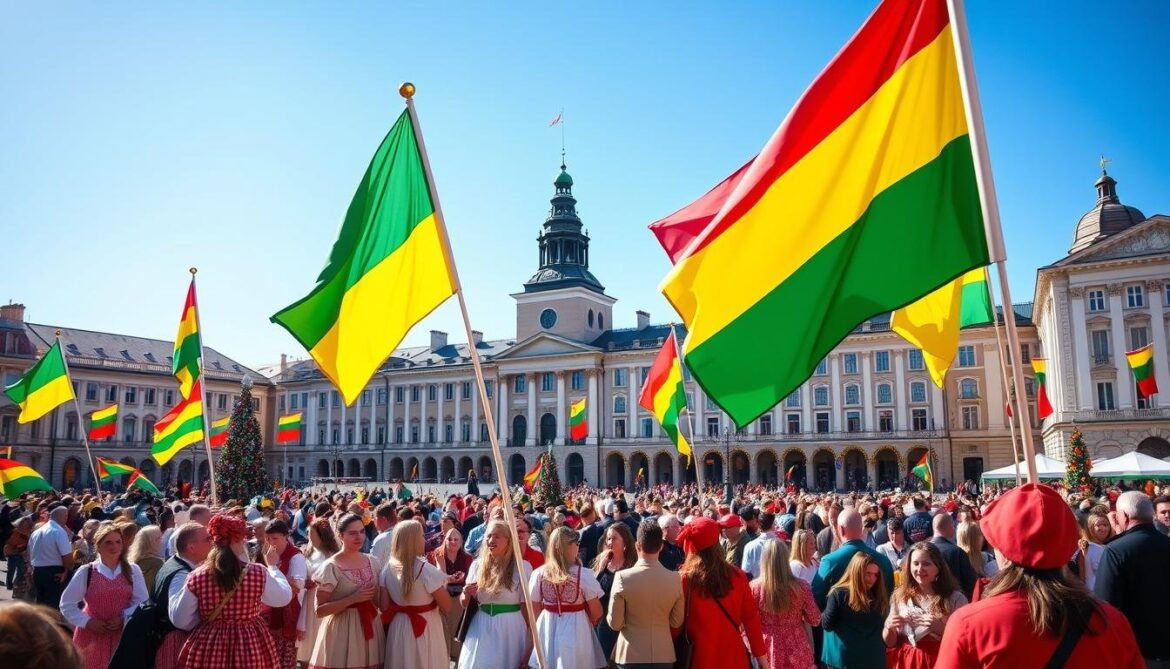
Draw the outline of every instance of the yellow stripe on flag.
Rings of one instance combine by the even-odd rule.
[[[290,415],[282,416],[278,419],[278,425],[282,427],[288,425],[296,424],[300,422],[303,414],[299,412]]]

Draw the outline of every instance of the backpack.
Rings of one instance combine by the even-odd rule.
[[[173,579],[181,573],[190,572],[190,569],[179,569],[167,576],[160,591],[164,595],[162,603],[156,601],[153,595],[137,607],[124,624],[122,634],[109,666],[127,669],[153,669],[156,655],[166,634],[175,629],[171,623],[168,614],[165,595],[169,592]]]

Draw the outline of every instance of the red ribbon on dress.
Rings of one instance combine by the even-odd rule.
[[[373,639],[374,634],[373,627],[373,621],[378,618],[378,610],[371,601],[365,601],[353,604],[346,608],[352,608],[357,610],[362,627],[364,637],[367,641]]]
[[[382,613],[381,620],[384,625],[388,625],[391,620],[398,614],[404,614],[409,617],[415,638],[421,637],[425,630],[427,625],[427,621],[422,614],[437,608],[437,603],[433,601],[427,605],[405,606],[399,605],[391,600],[388,606]]]
[[[544,611],[553,614],[558,615],[584,611],[587,609],[585,603],[570,604],[566,604],[558,602],[541,602]]]

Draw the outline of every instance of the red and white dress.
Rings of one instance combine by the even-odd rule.
[[[307,562],[300,552],[290,541],[280,557],[278,567],[294,590],[294,596],[288,604],[282,607],[266,607],[265,616],[269,623],[269,629],[280,661],[279,665],[281,669],[296,669],[298,654],[297,640],[301,619],[301,600],[304,592],[303,588],[308,576]]]
[[[565,584],[557,585],[544,580],[544,566],[535,570],[529,580],[529,594],[534,602],[540,602],[542,610],[537,619],[537,634],[549,666],[579,669],[599,669],[608,666],[608,662],[588,617],[585,602],[589,600],[600,599],[604,591],[591,569],[575,565],[570,570],[570,578]],[[527,663],[531,667],[539,667],[537,656],[534,650]]]
[[[131,580],[127,581],[120,566],[110,569],[99,561],[85,565],[76,572],[62,596],[60,610],[68,622],[75,626],[73,640],[85,661],[85,669],[107,669],[121,636],[122,628],[106,632],[94,632],[85,628],[91,620],[125,619],[146,597],[145,582],[137,565],[131,565]]]

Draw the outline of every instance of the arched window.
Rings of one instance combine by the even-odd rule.
[[[978,384],[976,380],[971,378],[966,378],[959,381],[960,399],[978,399]]]
[[[911,402],[922,403],[926,402],[926,386],[924,382],[920,381],[911,382],[910,390],[911,388]]]
[[[850,384],[845,387],[845,405],[856,405],[860,403],[859,387],[855,384]]]
[[[814,389],[814,404],[817,406],[828,406],[829,402],[829,389],[823,385]]]
[[[124,419],[123,426],[123,439],[127,442],[133,442],[135,439],[135,434],[137,422],[133,416],[129,416]]]
[[[880,383],[877,388],[877,400],[879,404],[885,404],[892,403],[892,389],[889,383]]]

